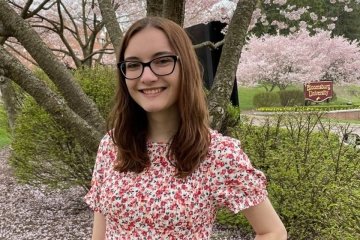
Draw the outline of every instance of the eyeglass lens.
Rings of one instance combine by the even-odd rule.
[[[177,56],[164,56],[162,57],[156,58],[152,60],[149,62],[145,63],[138,61],[125,61],[121,63],[120,64],[120,69],[125,78],[130,79],[134,79],[138,78],[142,75],[145,66],[149,66],[153,73],[159,76],[169,75],[173,72],[177,60]]]

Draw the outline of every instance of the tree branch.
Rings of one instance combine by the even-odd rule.
[[[33,1],[34,0],[29,0],[27,4],[30,2],[31,2],[27,9],[26,9],[26,7],[25,6],[23,11],[21,15],[24,19],[30,18],[34,16],[36,14],[41,10],[46,10],[52,7],[55,3],[49,4],[51,5],[47,8],[45,8],[45,5],[51,0],[45,0],[40,4],[39,4],[37,8],[32,11],[29,11],[29,8],[31,4]],[[25,11],[24,11],[25,9],[27,10]]]
[[[90,125],[103,132],[105,128],[105,122],[94,102],[85,94],[79,85],[74,79],[72,73],[68,70],[64,64],[59,62],[54,54],[44,43],[34,29],[31,28],[28,23],[23,20],[7,3],[5,0],[0,0],[0,21],[2,21],[6,29],[14,35],[15,37],[24,47],[54,83],[57,87],[68,103],[71,109],[72,109],[80,116],[87,121]]]
[[[193,46],[195,48],[193,49],[198,49],[204,47],[208,47],[212,49],[216,49],[223,45],[224,44],[224,40],[222,40],[218,42],[214,44],[214,43],[210,41],[206,41],[199,44],[197,44]]]
[[[75,30],[76,31],[70,31],[74,37],[78,42],[81,47],[83,47],[83,45],[79,30],[77,25],[73,17],[70,12],[69,12],[64,4],[60,1],[61,5],[63,8],[65,12],[68,16],[70,19]],[[67,28],[68,31],[71,28]]]
[[[0,67],[5,70],[5,76],[10,79],[11,79],[35,99],[35,101],[49,113],[58,124],[69,130],[72,135],[78,139],[85,146],[89,146],[91,151],[96,152],[99,140],[100,140],[103,134],[92,127],[84,120],[75,113],[68,107],[63,99],[47,87],[45,83],[33,75],[31,71],[27,69],[14,57],[10,54],[0,45],[0,59],[5,60],[0,62]]]
[[[64,31],[64,21],[62,15],[60,3],[60,0],[57,0],[57,10],[59,18],[59,26],[58,33],[63,35]]]
[[[25,19],[27,15],[27,11],[28,12],[30,7],[33,2],[33,0],[28,0],[23,8],[21,13],[20,16]]]
[[[5,44],[5,45],[18,55],[23,58],[27,61],[34,65],[34,66],[38,66],[38,64],[32,59],[23,54],[14,47],[13,46],[9,44]]]
[[[27,13],[27,18],[33,17],[36,14],[41,10],[47,10],[51,8],[55,3],[51,3],[48,8],[45,8],[45,5],[51,0],[45,0],[40,4],[39,5],[39,6],[28,14]]]
[[[82,20],[83,33],[86,40],[88,38],[87,33],[87,27],[86,20],[85,7],[86,3],[85,0],[81,0],[82,2],[82,15],[83,21]]]
[[[116,17],[115,12],[112,5],[111,0],[100,0],[98,1],[100,10],[103,18],[104,23],[115,51],[116,55],[116,59],[118,59],[118,54],[120,51],[120,40],[122,39],[123,35],[123,34],[117,21]]]
[[[87,56],[81,61],[85,61],[91,58],[95,55],[100,54],[113,54],[114,52],[114,50],[112,49],[100,49],[102,50],[98,50],[93,52],[88,56]]]

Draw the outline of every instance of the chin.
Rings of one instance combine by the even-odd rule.
[[[157,107],[141,107],[143,108],[145,112],[152,113],[160,112],[164,110],[163,108]]]

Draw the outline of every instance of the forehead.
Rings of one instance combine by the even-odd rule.
[[[159,29],[152,27],[146,27],[131,37],[124,53],[124,58],[138,58],[142,60],[148,60],[159,53],[164,52],[174,53],[172,48],[167,37],[164,32]]]

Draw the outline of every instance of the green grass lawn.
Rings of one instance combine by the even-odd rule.
[[[6,114],[2,104],[0,104],[0,148],[2,148],[5,146],[10,144],[11,138],[10,140],[10,135],[8,131],[8,126]]]
[[[334,92],[335,92],[337,96],[337,100],[333,102],[336,103],[344,103],[351,102],[354,104],[360,104],[360,86],[351,85],[347,86],[336,86],[335,84],[334,88]]]
[[[253,102],[253,97],[257,94],[263,92],[265,92],[265,88],[261,87],[248,87],[238,86],[239,100],[240,110],[250,110],[254,109]]]
[[[330,103],[331,104],[345,104],[351,102],[354,104],[360,104],[360,86],[351,85],[347,86],[340,86],[334,85],[334,91],[337,97],[337,100]],[[252,110],[256,108],[253,105],[253,97],[257,94],[266,91],[264,87],[259,86],[255,87],[250,87],[238,86],[239,98],[240,106],[240,110]],[[303,90],[303,86],[301,85],[291,86],[287,88],[288,90],[292,89],[296,89]],[[277,88],[272,91],[276,92],[280,90]]]

